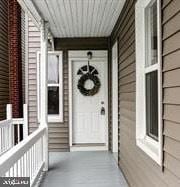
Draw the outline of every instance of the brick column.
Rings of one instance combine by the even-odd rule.
[[[19,4],[18,5],[17,0],[8,0],[9,21],[8,25],[9,33],[9,54],[10,74],[10,103],[11,103],[13,107],[12,109],[13,113],[13,117],[21,117],[22,115],[23,109],[22,90],[22,67],[21,63],[22,59],[21,50],[21,8]]]

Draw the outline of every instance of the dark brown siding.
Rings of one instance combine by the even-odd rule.
[[[0,3],[0,120],[5,119],[6,117],[6,104],[10,103],[9,102],[9,72],[8,53],[8,4],[7,0],[1,0]]]
[[[108,38],[106,37],[94,37],[92,38],[55,38],[54,43],[55,41],[55,48],[59,50],[65,49],[72,50],[86,50],[90,49],[97,50],[104,50],[108,49]]]
[[[135,0],[127,0],[123,10],[112,34],[112,39],[113,43],[118,38],[119,46],[119,58],[118,62],[119,80],[119,156],[119,164],[123,171],[131,187],[179,187],[180,185],[180,122],[180,80],[179,76],[180,72],[180,65],[179,61],[180,57],[180,21],[179,17],[180,11],[180,0],[164,0],[162,6],[163,22],[162,26],[163,32],[163,81],[164,95],[163,99],[164,107],[163,115],[164,121],[164,171],[155,162],[136,146],[135,134],[136,130],[135,115],[136,114],[135,107],[136,76],[135,67]]]

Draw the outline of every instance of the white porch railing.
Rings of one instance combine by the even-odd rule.
[[[8,103],[6,111],[7,113],[7,119],[2,121],[0,121],[0,156],[11,148],[16,144],[20,142],[20,140],[21,128],[23,131],[23,139],[28,136],[28,127],[27,106],[28,105],[24,104],[23,109],[23,118],[12,118],[12,105]],[[15,140],[16,138],[16,142]]]
[[[46,127],[39,127],[37,130],[27,137],[22,141],[5,153],[0,157],[0,176],[11,177],[30,177],[30,186],[33,186],[36,181],[36,180],[43,169],[45,162],[45,153],[43,148],[46,143],[45,141],[46,131]]]

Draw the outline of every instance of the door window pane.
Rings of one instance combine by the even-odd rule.
[[[154,2],[151,6],[147,8],[146,13],[146,34],[147,34],[146,38],[147,54],[146,67],[150,66],[157,63],[158,60],[157,59],[158,54],[157,52],[158,46],[157,33],[157,2]]]
[[[48,114],[59,114],[59,87],[48,87]]]
[[[148,73],[146,75],[146,117],[147,131],[147,135],[151,137],[156,140],[158,140],[158,72],[156,71],[152,71],[154,72]]]
[[[59,55],[53,55],[49,54],[48,57],[48,83],[50,84],[54,84],[59,83]]]

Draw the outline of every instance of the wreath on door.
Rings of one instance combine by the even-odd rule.
[[[77,75],[81,75],[80,79],[79,79],[77,87],[82,95],[87,96],[93,96],[98,93],[101,85],[100,81],[98,77],[98,72],[94,67],[90,65],[90,60],[92,59],[92,55],[93,55],[91,51],[89,51],[88,53],[87,51],[88,63],[88,64],[82,67],[78,70]],[[91,89],[86,88],[85,85],[88,80],[92,81],[94,85],[93,86]]]
[[[85,73],[87,74],[82,75],[78,82],[78,86],[77,86],[79,90],[81,93],[82,94],[85,96],[93,96],[98,93],[101,85],[99,78],[95,75],[89,73]],[[94,85],[92,89],[89,89],[85,88],[85,85],[86,81],[87,81],[90,80],[92,81]]]

